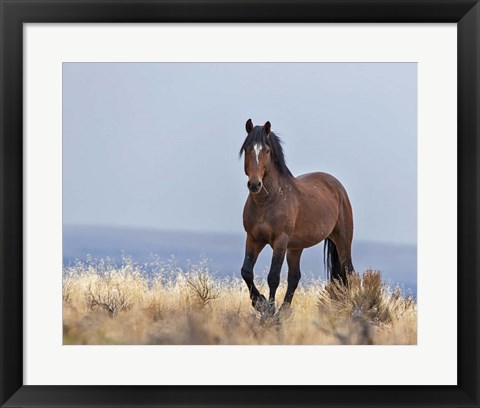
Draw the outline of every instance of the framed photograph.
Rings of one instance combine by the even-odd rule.
[[[33,2],[1,0],[1,299],[1,406],[27,406],[353,406],[381,404],[389,406],[479,406],[478,265],[478,199],[480,6],[477,1],[386,2],[253,2],[85,1]]]

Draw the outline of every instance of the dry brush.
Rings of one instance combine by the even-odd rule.
[[[221,279],[213,276],[205,263],[192,266],[188,272],[183,272],[172,262],[158,263],[153,271],[134,263],[127,257],[119,268],[105,261],[81,263],[65,268],[63,280],[63,322],[64,344],[255,344],[416,344],[417,330],[417,305],[411,297],[404,296],[399,289],[392,290],[382,283],[380,272],[368,270],[361,275],[351,275],[347,286],[318,281],[302,282],[295,295],[290,313],[266,319],[258,315],[251,306],[246,287],[241,279]],[[280,285],[277,298],[282,299],[286,286]],[[263,284],[258,288],[265,293],[268,288]]]

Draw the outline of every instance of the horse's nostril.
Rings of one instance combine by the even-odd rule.
[[[247,184],[249,190],[253,192],[256,192],[260,190],[262,186],[262,182],[260,181],[253,181],[255,182],[248,181]]]

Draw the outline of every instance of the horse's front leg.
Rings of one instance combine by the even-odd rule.
[[[281,270],[285,257],[287,247],[288,243],[288,234],[283,234],[276,238],[272,246],[273,250],[273,254],[272,259],[270,270],[268,276],[268,283],[270,291],[269,296],[268,313],[273,315],[275,312],[275,298],[276,292],[280,282],[280,276]]]
[[[266,300],[264,296],[260,294],[254,283],[254,266],[261,251],[265,247],[266,243],[260,243],[254,240],[252,236],[247,235],[245,255],[243,265],[241,270],[241,274],[248,287],[250,298],[252,301],[252,306],[259,311],[263,311],[266,306]]]

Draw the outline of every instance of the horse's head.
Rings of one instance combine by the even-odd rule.
[[[270,167],[272,162],[271,151],[269,140],[271,124],[267,121],[263,126],[254,126],[250,118],[246,123],[247,136],[240,151],[240,155],[244,153],[244,166],[245,172],[248,178],[247,186],[252,194],[256,194],[260,192],[263,186],[262,182]]]

